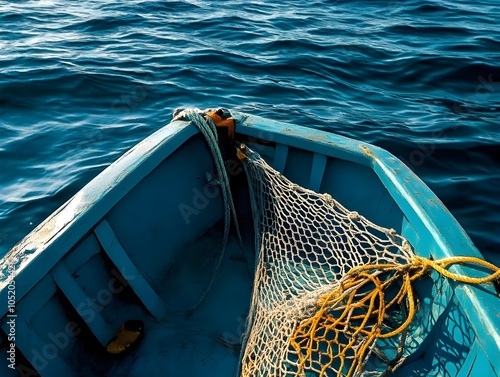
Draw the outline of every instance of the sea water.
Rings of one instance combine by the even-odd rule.
[[[38,0],[14,2],[0,1],[0,256],[99,172],[137,142],[169,122],[174,107],[193,106],[200,108],[221,106],[345,135],[381,146],[400,158],[429,185],[455,216],[487,259],[499,252],[500,223],[500,8],[497,1],[392,0],[226,1],[86,1]]]

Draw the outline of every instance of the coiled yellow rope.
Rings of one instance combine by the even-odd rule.
[[[347,360],[351,361],[346,377],[360,371],[365,359],[365,355],[376,339],[390,338],[403,333],[412,321],[416,311],[412,282],[424,276],[432,269],[450,279],[469,284],[484,284],[500,278],[500,268],[479,258],[471,257],[454,257],[435,260],[415,256],[406,264],[377,264],[354,267],[343,277],[340,283],[330,293],[320,296],[317,304],[318,308],[314,315],[298,324],[291,339],[290,345],[298,356],[298,368],[296,376],[302,375],[304,369],[313,370],[323,377],[328,369],[337,370],[337,377],[344,376],[343,371]],[[393,331],[383,332],[385,318],[389,310],[402,303],[405,298],[408,310],[406,320]],[[477,264],[492,271],[490,275],[478,278],[470,277],[448,271],[451,264]],[[388,299],[390,289],[395,287],[397,293]]]

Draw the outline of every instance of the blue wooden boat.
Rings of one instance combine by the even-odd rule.
[[[135,146],[89,183],[13,248],[2,260],[0,290],[1,376],[192,376],[232,376],[241,372],[241,339],[246,330],[253,286],[255,237],[248,188],[244,181],[233,184],[232,191],[238,215],[243,251],[234,235],[229,239],[222,263],[218,266],[218,254],[224,231],[224,210],[222,194],[210,184],[215,167],[212,155],[201,132],[189,120],[175,120]],[[462,228],[428,187],[394,156],[375,146],[327,132],[231,111],[236,127],[235,138],[260,154],[267,163],[294,183],[316,192],[328,193],[345,207],[384,227],[393,229],[407,239],[417,255],[435,259],[457,256],[482,257]],[[440,278],[432,275],[415,289],[419,299],[419,311],[409,352],[390,373],[396,376],[500,376],[500,302],[494,284],[473,285]],[[452,271],[472,276],[484,276],[484,271],[456,265]],[[394,357],[395,351],[385,351],[385,358]],[[386,370],[380,369],[378,375],[390,375]]]

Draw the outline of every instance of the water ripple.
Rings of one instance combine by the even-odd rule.
[[[403,1],[323,0],[276,2],[230,0],[223,3],[202,0],[168,1],[136,0],[118,4],[96,0],[81,3],[58,0],[30,1],[3,4],[0,14],[0,142],[0,255],[126,149],[167,122],[173,109],[180,106],[212,107],[219,105],[324,129],[377,144],[397,155],[431,185],[487,256],[496,252],[496,236],[500,230],[500,200],[495,190],[500,186],[500,162],[498,156],[500,97],[500,10],[494,1],[456,3],[448,0]]]

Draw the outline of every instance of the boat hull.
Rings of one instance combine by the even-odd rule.
[[[15,342],[5,341],[2,346],[5,353],[15,343],[15,370],[7,366],[2,373],[47,376],[110,375],[177,375],[179,370],[188,375],[233,375],[238,367],[240,338],[244,331],[251,297],[254,238],[248,192],[241,169],[235,169],[231,176],[244,242],[244,251],[232,238],[212,290],[199,308],[191,312],[211,278],[223,231],[223,202],[220,192],[207,178],[207,173],[216,171],[207,144],[196,128],[188,122],[176,120],[138,144],[93,180],[17,245],[3,258],[1,267],[0,302],[8,303],[13,279],[15,283],[15,310],[9,313],[9,305],[0,306],[1,327],[6,339],[10,335],[14,318]],[[418,255],[437,259],[456,255],[481,256],[461,227],[430,189],[403,164],[387,152],[374,146],[319,130],[232,112],[237,122],[236,137],[258,153],[272,166],[294,182],[315,191],[329,193],[347,208],[358,212],[373,222],[395,230],[407,238]],[[408,345],[408,357],[396,375],[431,375],[472,376],[481,373],[497,377],[500,372],[495,361],[500,359],[499,303],[493,286],[477,287],[454,283],[433,275],[432,280],[417,287],[421,307],[418,327],[412,328],[417,345]],[[143,320],[145,327],[142,343],[127,355],[117,358],[106,353],[105,346],[122,324],[129,319]],[[455,271],[473,275],[479,273],[461,266]]]

